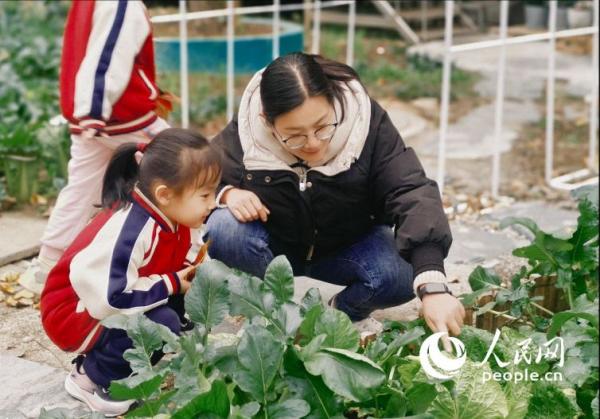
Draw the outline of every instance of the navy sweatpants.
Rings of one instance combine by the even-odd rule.
[[[128,361],[124,359],[123,355],[126,350],[133,347],[133,343],[124,330],[118,329],[105,329],[94,346],[85,356],[83,366],[86,373],[93,382],[107,389],[112,381],[128,377],[132,372]],[[183,306],[183,295],[170,296],[169,304],[152,309],[144,314],[151,320],[167,327],[174,333],[179,335],[181,330],[181,321],[184,315]],[[151,360],[154,365],[164,356],[160,350],[153,354]]]

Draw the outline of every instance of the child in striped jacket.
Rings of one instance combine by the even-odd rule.
[[[100,200],[101,182],[108,163],[114,151],[119,145],[129,142],[149,142],[159,132],[169,127],[159,111],[165,97],[157,86],[152,30],[147,10],[141,0],[87,0],[72,2],[65,26],[60,73],[60,102],[63,117],[68,121],[71,135],[70,161],[68,167],[68,184],[61,190],[41,240],[40,254],[20,278],[21,285],[37,294],[41,293],[48,273],[77,235],[82,231],[94,214],[94,207]]]
[[[132,371],[122,354],[133,345],[124,330],[106,328],[99,321],[115,313],[129,314],[142,313],[155,322],[165,325],[176,334],[180,334],[183,317],[181,297],[190,287],[189,277],[193,275],[195,255],[190,230],[199,228],[215,205],[215,190],[221,177],[220,156],[204,138],[187,130],[171,128],[163,131],[149,144],[127,143],[118,148],[109,164],[103,181],[102,202],[103,209],[77,237],[50,273],[41,298],[41,313],[44,329],[53,342],[63,350],[83,354],[76,358],[76,366],[65,381],[66,390],[73,396],[83,401],[93,410],[109,415],[117,415],[126,412],[133,401],[113,401],[106,391],[111,381],[127,377]],[[143,151],[139,164],[136,158],[137,151]]]

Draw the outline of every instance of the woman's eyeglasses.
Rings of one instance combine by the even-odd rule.
[[[339,123],[335,122],[321,127],[314,131],[314,137],[321,141],[330,141],[333,137]],[[280,138],[278,139],[291,149],[299,149],[303,147],[308,141],[309,136],[305,134],[300,135],[295,135],[288,137],[284,139]],[[280,137],[282,136],[273,127],[274,132]]]

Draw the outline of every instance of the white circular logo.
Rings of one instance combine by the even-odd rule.
[[[441,337],[448,332],[438,332],[428,337],[423,343],[420,349],[419,354],[421,365],[426,374],[430,377],[445,380],[450,378],[457,373],[464,364],[466,360],[466,353],[464,345],[459,339],[452,337],[448,337],[454,348],[456,354],[456,358],[451,358],[443,354],[440,350],[438,345]]]

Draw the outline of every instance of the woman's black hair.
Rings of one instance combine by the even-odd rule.
[[[127,206],[130,201],[133,189],[136,185],[143,194],[155,203],[151,187],[159,180],[179,194],[189,187],[199,188],[203,185],[217,183],[221,175],[221,160],[219,152],[201,135],[185,129],[170,128],[160,132],[146,147],[139,165],[135,157],[138,147],[136,143],[126,143],[117,148],[107,168],[103,182],[101,207],[117,209]]]
[[[344,120],[345,110],[344,83],[346,85],[353,80],[361,81],[354,68],[342,63],[327,59],[321,56],[297,52],[278,57],[268,65],[262,74],[260,90],[263,111],[268,122],[272,124],[277,117],[290,111],[299,106],[309,97],[324,96],[332,106],[335,100],[340,103],[342,111],[340,121]]]

